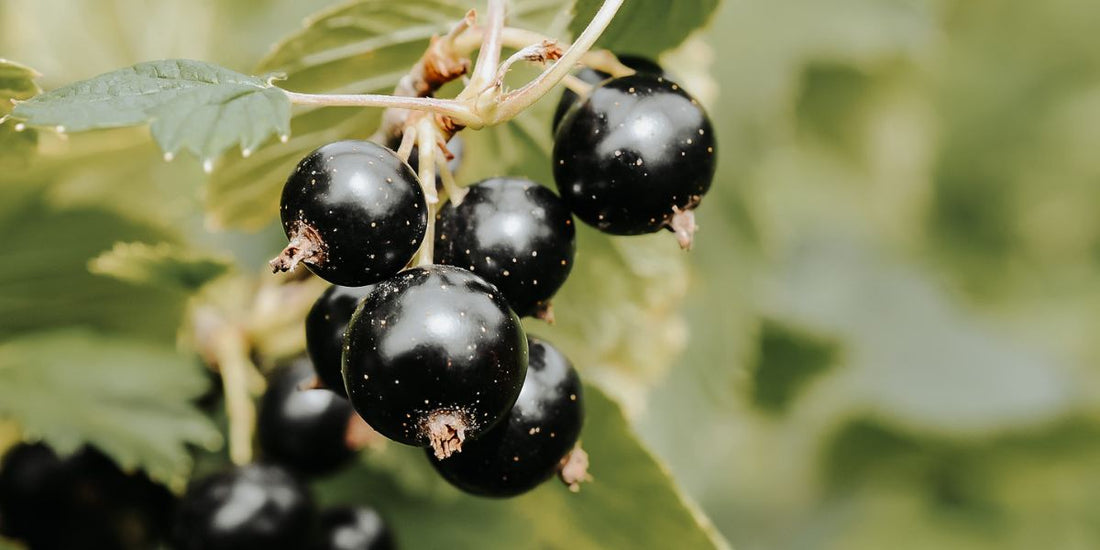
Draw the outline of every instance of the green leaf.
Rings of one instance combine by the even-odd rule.
[[[669,3],[661,0],[627,0],[620,8],[615,18],[596,44],[620,54],[632,54],[653,57],[680,44],[695,30],[706,25],[719,4],[719,0],[678,0],[673,10]],[[577,0],[574,9],[574,16],[568,28],[575,37],[582,32],[603,4],[603,0]]]
[[[1030,348],[990,328],[947,299],[947,294],[918,270],[881,259],[858,243],[817,234],[802,241],[771,281],[768,305],[771,314],[834,339],[843,349],[841,363],[824,378],[813,403],[800,405],[819,411],[826,405],[839,415],[860,411],[909,429],[956,437],[985,436],[1061,419],[1079,405],[1068,366],[1049,354]]]
[[[150,287],[139,287],[109,278],[92,275],[87,268],[88,261],[108,249],[118,240],[155,242],[171,240],[170,234],[102,210],[89,208],[56,209],[47,204],[40,178],[43,174],[23,180],[17,175],[0,187],[0,226],[4,227],[7,245],[0,251],[0,289],[0,341],[15,337],[22,333],[70,327],[87,327],[170,343],[174,342],[185,302],[185,296]]]
[[[36,334],[0,345],[0,415],[17,420],[28,437],[42,437],[60,453],[70,453],[86,443],[92,444],[111,456],[124,468],[143,468],[154,478],[177,485],[184,481],[192,463],[187,444],[212,447],[220,443],[219,431],[190,403],[207,389],[208,381],[197,362],[166,347],[79,331],[56,331]]]
[[[401,77],[407,73],[424,52],[432,35],[444,33],[471,8],[483,8],[482,0],[359,0],[328,9],[306,20],[305,27],[281,41],[260,65],[259,71],[284,73],[288,77],[281,87],[298,92],[325,93],[391,93]],[[276,216],[280,188],[298,161],[313,149],[332,141],[370,136],[378,127],[382,109],[356,109],[327,107],[296,110],[290,124],[292,139],[286,144],[278,144],[259,150],[248,158],[230,157],[218,166],[208,186],[206,200],[211,221],[218,226],[251,229],[263,227]],[[513,24],[539,28],[561,10],[560,2],[544,0],[519,0],[511,2],[509,16]],[[502,172],[511,167],[496,165]]]
[[[62,127],[66,132],[136,125],[150,122],[153,136],[164,151],[173,154],[183,148],[204,159],[212,159],[237,143],[243,151],[253,151],[274,135],[284,136],[289,133],[290,102],[286,95],[263,78],[245,75],[207,63],[189,60],[164,60],[142,63],[47,92],[18,105],[12,115],[31,125]]]
[[[41,88],[33,81],[40,76],[37,72],[30,68],[10,60],[0,59],[0,164],[25,163],[27,158],[37,149],[38,137],[36,131],[18,126],[22,130],[17,131],[17,121],[5,118],[12,110],[12,100],[26,100],[41,92]]]
[[[682,496],[662,465],[637,441],[618,406],[592,385],[585,388],[586,423],[581,440],[591,459],[592,482],[584,484],[579,493],[572,493],[554,478],[527,495],[507,500],[487,499],[466,495],[444,483],[429,465],[423,450],[393,445],[369,454],[361,466],[319,483],[319,493],[324,503],[358,503],[376,506],[391,523],[402,548],[555,548],[568,549],[631,548],[722,548],[728,546]],[[430,520],[431,529],[423,527]]]
[[[125,243],[119,242],[112,249],[89,261],[89,270],[94,273],[137,284],[149,285],[188,292],[196,291],[207,283],[228,272],[231,266],[228,260],[198,253],[192,250],[166,243],[160,243],[154,246],[142,243]]]
[[[837,351],[832,343],[777,322],[765,320],[760,330],[758,355],[753,369],[753,401],[760,409],[775,413],[783,412],[808,382],[828,369],[836,359]]]
[[[17,122],[10,120],[0,123],[0,166],[14,165],[19,166],[25,166],[31,156],[36,152],[38,144],[38,136],[36,130],[28,128],[18,132],[15,128]]]
[[[26,100],[38,94],[42,89],[33,81],[40,76],[35,70],[16,62],[0,58],[0,116],[10,113],[12,105],[11,100]]]

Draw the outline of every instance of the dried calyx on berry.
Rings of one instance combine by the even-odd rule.
[[[545,341],[531,337],[529,341],[529,369],[520,396],[504,420],[493,429],[476,439],[468,442],[461,454],[442,460],[429,453],[429,459],[442,476],[458,488],[477,495],[496,497],[509,497],[527,492],[558,472],[573,491],[587,478],[587,456],[576,444],[584,421],[582,384],[572,365],[562,353]]]

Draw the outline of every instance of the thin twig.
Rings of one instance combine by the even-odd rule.
[[[615,55],[609,51],[600,49],[586,52],[581,58],[579,64],[601,71],[616,77],[633,74],[634,70],[621,63]],[[530,30],[507,26],[502,29],[502,43],[504,47],[517,50],[521,49],[530,45],[556,40],[552,37]],[[477,48],[483,38],[485,29],[478,27],[474,27],[454,41],[454,47],[456,52],[470,52]],[[558,45],[564,50],[568,50],[571,45],[567,42],[557,40]]]
[[[594,86],[586,82],[575,76],[570,74],[563,78],[562,83],[570,90],[582,97],[587,97],[591,92]]]
[[[231,461],[235,464],[242,465],[251,462],[253,432],[256,420],[256,411],[248,389],[249,372],[255,369],[248,356],[248,350],[242,333],[226,325],[214,343],[217,364],[222,377],[229,427],[229,452]]]
[[[427,225],[425,235],[419,253],[417,264],[422,266],[434,263],[434,244],[435,214],[436,206],[439,200],[436,189],[436,164],[438,132],[431,117],[422,117],[416,122],[417,134],[419,180],[427,200]]]
[[[292,103],[303,105],[374,107],[394,108],[433,112],[450,117],[460,124],[479,122],[479,118],[474,115],[466,105],[459,101],[448,99],[439,99],[427,97],[416,97],[396,96],[377,94],[309,94],[299,93],[283,90]]]
[[[488,23],[487,32],[483,33],[482,42],[469,84],[459,97],[465,97],[471,94],[476,95],[492,83],[499,64],[502,45],[502,33],[504,22],[507,0],[488,0]]]
[[[468,192],[467,188],[459,187],[449,166],[445,158],[441,155],[437,155],[436,158],[437,167],[443,187],[451,203],[456,207],[461,204]]]
[[[589,50],[608,26],[622,4],[623,0],[606,0],[586,28],[560,59],[549,69],[521,88],[505,95],[499,106],[493,114],[493,120],[483,121],[489,125],[509,120],[532,105],[563,79]]]
[[[507,73],[516,62],[524,61],[541,65],[561,57],[563,50],[557,45],[556,41],[550,40],[545,41],[527,46],[518,50],[503,63],[499,68],[495,78],[494,85],[499,88],[503,86],[503,81]]]
[[[416,126],[407,126],[404,130],[400,144],[396,152],[399,157],[407,162],[409,161],[412,149],[416,142]]]
[[[454,99],[439,99],[428,97],[436,85],[461,76],[466,68],[459,56],[465,47],[473,47],[468,42],[476,29],[470,28],[469,15],[443,40],[433,39],[431,50],[445,48],[448,55],[424,56],[414,72],[423,72],[428,57],[450,57],[453,65],[426,84],[423,90],[417,89],[414,97],[400,93],[391,96],[374,94],[307,94],[284,91],[293,103],[305,105],[379,107],[388,109],[378,135],[386,138],[388,129],[394,131],[396,136],[409,122],[400,110],[428,111],[446,118],[443,122],[448,134],[461,127],[481,128],[510,120],[529,107],[563,80],[578,63],[584,61],[597,65],[614,75],[629,74],[630,69],[623,66],[610,53],[588,52],[622,6],[623,0],[606,0],[580,36],[550,68],[519,89],[501,96],[493,82],[498,69],[502,44],[525,41],[520,49],[529,48],[533,43],[544,44],[550,40],[536,33],[503,27],[506,0],[489,0],[489,27],[481,30],[482,40],[475,72],[464,90]],[[420,168],[434,170],[434,162]]]
[[[437,131],[430,117],[422,117],[416,123],[416,134],[418,150],[418,177],[429,205],[437,203],[439,199],[435,187],[435,163]]]

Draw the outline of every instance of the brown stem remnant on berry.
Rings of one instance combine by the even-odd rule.
[[[579,492],[581,482],[592,482],[592,476],[588,473],[589,461],[588,454],[578,445],[563,457],[559,464],[558,469],[559,476],[572,492]]]
[[[325,246],[320,234],[310,225],[303,222],[298,222],[293,230],[289,243],[277,257],[271,260],[268,264],[273,268],[273,273],[293,271],[300,262],[307,261],[316,265],[322,264],[325,259]]]
[[[555,317],[553,308],[551,302],[546,301],[544,302],[540,302],[535,310],[534,317],[552,325],[555,323]]]
[[[452,412],[437,411],[431,414],[426,425],[431,446],[437,459],[442,460],[462,450],[467,424],[461,416]]]
[[[694,235],[698,229],[695,220],[694,209],[699,205],[701,197],[693,196],[689,202],[684,207],[672,206],[673,214],[666,222],[666,227],[671,231],[675,233],[677,240],[683,250],[690,250],[693,243]]]

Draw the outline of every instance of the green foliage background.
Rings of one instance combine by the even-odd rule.
[[[437,541],[423,524],[440,525],[471,547],[704,547],[722,544],[709,522],[736,548],[1094,548],[1100,546],[1100,216],[1100,51],[1094,45],[1100,5],[1084,1],[754,0],[719,3],[708,28],[662,59],[709,107],[720,135],[720,175],[699,214],[702,229],[693,252],[681,255],[668,236],[617,240],[582,231],[577,271],[558,301],[559,326],[531,328],[564,346],[593,386],[586,438],[597,478],[579,497],[549,486],[514,502],[472,501],[441,485],[403,449],[392,447],[364,458],[364,465],[318,488],[326,501],[361,500],[377,503],[420,548]],[[37,160],[24,155],[30,137],[0,125],[0,226],[6,235],[0,272],[0,415],[18,420],[0,439],[26,434],[75,445],[81,432],[128,465],[156,467],[162,479],[176,479],[191,467],[184,443],[218,449],[210,423],[172,414],[174,441],[147,439],[166,429],[156,414],[90,427],[64,421],[65,414],[113,418],[128,406],[175,410],[198,389],[202,370],[176,348],[177,329],[194,286],[228,269],[252,278],[283,239],[270,220],[283,167],[320,142],[363,132],[377,116],[352,110],[321,110],[294,117],[291,144],[243,160],[229,153],[208,182],[194,158],[165,164],[143,128],[59,137],[40,131]],[[302,17],[327,7],[326,0],[140,1],[7,0],[0,4],[0,55],[37,69],[46,90],[145,60],[180,57],[208,60],[246,73],[256,68],[288,70],[293,89],[388,88],[385,76],[415,60],[416,49],[398,43],[392,68],[355,55],[311,64],[292,40],[270,56],[268,46],[299,30]],[[546,101],[518,123],[472,137],[464,181],[507,171],[550,183],[539,150],[549,142]],[[632,51],[673,45],[668,23],[624,18],[606,44]],[[564,36],[576,25],[554,14],[561,3],[522,0],[522,16]],[[322,52],[387,31],[368,25],[357,30],[330,29],[303,43]],[[37,377],[59,380],[30,407],[7,395],[34,363]],[[417,0],[401,16],[428,25],[462,11],[456,2]],[[714,2],[691,0],[677,12],[683,25],[701,23]],[[125,388],[146,396],[137,403],[118,403]],[[88,382],[59,375],[67,368],[90,377]],[[117,242],[166,245],[115,248]],[[97,380],[127,380],[124,389]]]

